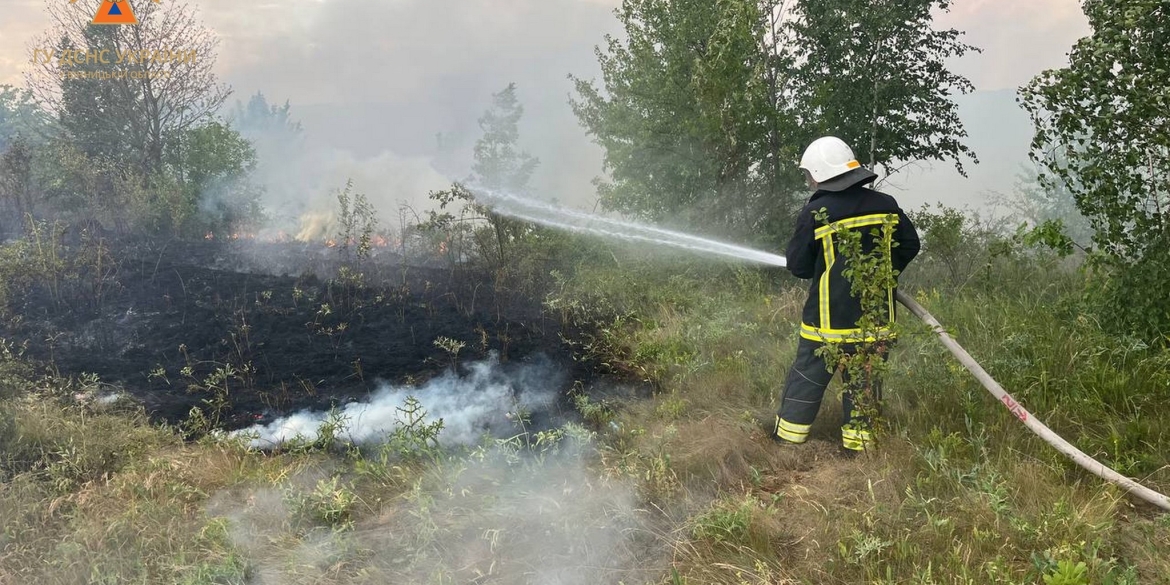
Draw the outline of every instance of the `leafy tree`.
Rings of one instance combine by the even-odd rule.
[[[491,209],[475,201],[474,189],[483,188],[502,191],[511,194],[525,194],[531,177],[540,161],[520,147],[519,123],[523,115],[523,108],[516,96],[516,87],[514,83],[493,94],[491,104],[478,121],[484,134],[475,143],[472,173],[464,184],[456,183],[449,189],[430,193],[430,198],[438,204],[439,210],[428,211],[428,219],[422,226],[424,230],[443,238],[442,246],[455,267],[468,260],[479,262],[495,276],[498,286],[518,289],[534,284],[537,279],[548,276],[544,263],[556,237],[549,231],[493,213]],[[527,246],[526,252],[517,254],[513,250],[519,246]]]
[[[16,233],[27,214],[32,212],[32,193],[33,189],[32,174],[33,153],[28,141],[19,134],[0,154],[0,241],[4,234]]]
[[[493,94],[491,106],[478,121],[483,134],[474,146],[473,182],[485,187],[519,194],[525,190],[532,175],[539,164],[539,160],[518,147],[519,135],[518,125],[523,113],[523,108],[516,96],[516,84],[511,83],[499,93]]]
[[[176,236],[202,236],[204,231],[232,229],[259,220],[259,189],[248,179],[256,164],[255,150],[240,134],[214,117],[231,92],[214,74],[217,38],[196,19],[193,8],[179,0],[165,3],[144,3],[136,8],[137,26],[90,27],[91,9],[61,3],[48,6],[53,26],[37,44],[41,56],[25,77],[33,94],[58,120],[62,135],[54,139],[42,170],[45,193],[58,203],[60,215],[111,222],[123,232],[129,229],[164,230]]]
[[[1170,52],[1165,50],[1165,39],[1170,37],[1170,10],[1164,3],[1151,1],[1123,2],[1085,0],[1082,4],[1093,34],[1080,40],[1071,51],[1069,67],[1042,72],[1021,90],[1021,100],[1036,126],[1031,155],[1046,171],[1043,179],[1048,185],[1062,184],[1073,193],[1077,206],[1095,229],[1096,265],[1105,269],[1106,279],[1098,289],[1107,303],[1109,313],[1130,330],[1157,339],[1170,331],[1170,301],[1163,291],[1170,290],[1170,265],[1165,261],[1170,248],[1170,125],[1165,88],[1170,86]]]
[[[790,215],[804,194],[803,180],[795,165],[805,144],[816,135],[835,134],[852,144],[866,162],[892,173],[903,165],[923,160],[952,160],[962,173],[964,158],[975,156],[960,140],[965,134],[950,94],[972,91],[970,81],[947,70],[943,61],[975,49],[959,41],[960,31],[932,29],[931,9],[948,9],[950,0],[877,1],[865,0],[801,0],[795,3],[769,0],[625,0],[617,14],[626,31],[626,39],[607,38],[607,46],[597,51],[604,80],[604,89],[576,78],[578,99],[573,104],[581,123],[604,149],[609,181],[599,181],[599,192],[606,207],[660,221],[677,217],[717,231],[760,234],[775,242],[787,238]]]
[[[28,90],[17,88],[7,85],[0,85],[0,153],[19,136],[23,136],[26,141],[36,142],[46,137],[51,130],[51,123],[47,115],[35,102],[32,95]]]
[[[833,134],[848,142],[868,166],[885,170],[887,176],[912,163],[925,160],[952,160],[959,172],[964,174],[963,157],[977,161],[973,152],[960,141],[966,134],[951,96],[956,93],[965,94],[975,89],[969,80],[946,69],[945,61],[979,49],[960,42],[961,32],[955,29],[935,30],[932,26],[932,9],[948,10],[953,0],[800,0],[795,4],[788,28],[797,65],[794,73],[803,110],[802,121],[814,135]]]
[[[759,236],[777,243],[787,236],[791,213],[804,190],[802,178],[794,164],[808,136],[795,124],[788,75],[793,62],[781,49],[780,2],[749,0],[625,0],[616,13],[625,30],[625,38],[607,37],[605,47],[596,50],[601,67],[603,86],[574,77],[577,95],[572,104],[579,121],[603,149],[608,180],[596,181],[604,207],[657,221],[672,220],[703,226],[707,231]]]
[[[1004,207],[1010,211],[1015,219],[1020,220],[1033,228],[1045,225],[1058,226],[1070,242],[1083,249],[1087,248],[1090,244],[1093,232],[1087,220],[1077,207],[1073,194],[1063,181],[1041,180],[1044,171],[1042,167],[1031,167],[1020,164],[1013,190],[1009,195],[994,195],[990,202]]]
[[[178,234],[199,235],[208,230],[231,230],[254,226],[260,221],[262,214],[259,202],[261,190],[248,179],[256,164],[256,154],[251,144],[235,130],[222,122],[212,122],[186,132],[169,143],[167,162],[169,172],[164,175],[174,178],[173,187],[178,189],[178,199],[167,206],[171,214],[171,226]],[[199,218],[194,224],[188,222],[188,218]]]
[[[292,119],[290,114],[291,106],[287,99],[283,106],[271,105],[262,92],[258,92],[249,99],[247,104],[237,101],[228,119],[239,132],[246,137],[252,138],[262,135],[279,135],[283,138],[292,138],[300,136],[303,132],[303,128],[300,122]]]

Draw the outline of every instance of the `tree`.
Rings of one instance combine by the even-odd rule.
[[[1017,173],[1013,191],[1006,195],[996,194],[990,199],[991,203],[1006,208],[1016,220],[1034,228],[1047,224],[1059,226],[1060,231],[1077,247],[1085,249],[1090,245],[1093,231],[1087,220],[1077,207],[1072,193],[1062,181],[1044,180],[1040,178],[1044,173],[1043,168],[1035,165],[1031,166],[1021,164]]]
[[[250,181],[250,175],[256,166],[256,153],[250,142],[225,123],[213,122],[187,131],[169,142],[166,160],[168,171],[165,176],[174,177],[177,199],[167,206],[171,213],[171,225],[177,234],[200,235],[209,230],[233,230],[255,227],[263,217],[260,203],[261,189]]]
[[[975,156],[960,140],[965,134],[949,94],[971,92],[971,82],[946,70],[944,61],[975,49],[959,41],[960,31],[932,29],[931,9],[949,7],[949,0],[798,0],[625,0],[617,14],[627,33],[624,42],[608,36],[606,49],[598,49],[605,91],[577,78],[576,114],[604,151],[609,180],[597,182],[605,207],[660,221],[678,217],[720,232],[763,234],[762,240],[781,241],[788,235],[791,214],[804,196],[804,184],[796,165],[803,147],[814,137],[832,133],[851,143],[865,161],[892,174],[903,165],[922,160],[952,160],[962,173],[964,157]]]
[[[1036,125],[1031,157],[1045,169],[1044,182],[1063,185],[1072,192],[1078,207],[1093,225],[1097,265],[1107,269],[1101,288],[1111,316],[1129,329],[1157,340],[1170,331],[1170,303],[1163,291],[1170,290],[1170,265],[1165,260],[1170,250],[1170,119],[1165,88],[1170,86],[1170,51],[1165,50],[1165,39],[1170,37],[1170,7],[1155,1],[1115,2],[1104,0],[1085,0],[1082,5],[1093,33],[1077,42],[1070,54],[1068,67],[1045,71],[1020,90],[1021,100]]]
[[[62,125],[87,155],[116,158],[146,177],[162,170],[166,141],[209,121],[231,93],[227,87],[219,83],[213,70],[217,41],[212,32],[197,21],[193,10],[184,2],[174,0],[164,3],[141,3],[136,8],[137,26],[89,26],[93,7],[60,3],[48,3],[53,27],[35,44],[41,54],[25,77],[36,98],[60,119]]]
[[[37,106],[30,91],[6,85],[0,85],[0,153],[19,136],[30,142],[38,142],[44,139],[51,131],[51,122],[45,112]]]
[[[429,211],[426,230],[443,233],[447,241],[448,254],[458,262],[473,252],[481,257],[500,279],[515,271],[515,266],[509,265],[509,247],[520,239],[541,232],[530,224],[506,218],[475,202],[474,193],[462,184],[456,183],[449,189],[430,193],[430,198],[439,204],[441,212]],[[519,147],[519,123],[523,115],[523,108],[516,96],[516,85],[511,83],[501,91],[492,95],[491,104],[478,121],[483,135],[475,143],[472,174],[465,182],[475,188],[503,191],[509,194],[523,194],[533,173],[540,163],[538,159]],[[446,209],[453,204],[459,205],[458,216]]]
[[[33,156],[29,142],[18,134],[0,155],[0,234],[16,232],[28,213],[32,212],[32,168]]]
[[[511,82],[506,88],[492,96],[492,104],[477,121],[483,133],[474,146],[473,182],[488,188],[521,194],[527,187],[528,182],[540,161],[528,153],[518,149],[519,132],[518,125],[524,111],[515,94],[516,86]]]
[[[626,32],[625,40],[607,36],[605,48],[597,48],[604,87],[574,77],[577,95],[572,104],[579,121],[602,148],[608,179],[596,181],[603,206],[659,222],[669,220],[703,226],[705,230],[777,243],[787,236],[791,215],[805,188],[795,163],[808,136],[795,123],[788,72],[793,63],[781,48],[780,1],[734,0],[625,0],[616,13]]]
[[[968,93],[974,89],[969,80],[946,69],[945,61],[979,49],[958,41],[962,33],[956,29],[938,30],[932,29],[932,9],[948,10],[953,0],[801,0],[795,4],[788,28],[792,50],[799,64],[794,72],[802,109],[802,121],[814,135],[835,135],[848,142],[869,167],[883,169],[888,177],[910,163],[926,160],[952,160],[957,170],[965,176],[963,157],[978,162],[973,152],[960,141],[966,134],[951,95]]]
[[[246,105],[241,102],[237,101],[232,112],[228,118],[232,125],[243,135],[250,138],[261,136],[277,135],[284,139],[299,137],[303,133],[303,128],[300,122],[292,119],[290,114],[291,106],[287,99],[283,106],[271,105],[262,92],[258,92],[251,97]]]

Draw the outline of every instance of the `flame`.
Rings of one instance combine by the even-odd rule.
[[[335,215],[331,213],[307,213],[300,218],[300,230],[295,234],[282,230],[274,232],[265,231],[259,232],[236,231],[229,234],[218,234],[208,231],[203,238],[208,241],[216,240],[233,241],[251,241],[269,243],[287,243],[292,242],[317,243],[329,248],[344,246],[351,248],[357,248],[361,240],[355,237],[342,239],[329,235],[335,227]],[[392,238],[378,234],[372,234],[369,238],[370,248],[385,248],[401,245],[399,238]]]
[[[334,231],[336,222],[335,215],[331,212],[310,212],[301,216],[300,221],[300,229],[295,238],[298,241],[305,242],[320,241],[328,236],[328,234]]]

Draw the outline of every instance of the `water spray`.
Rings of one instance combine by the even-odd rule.
[[[781,267],[786,267],[786,260],[783,256],[646,224],[604,217],[579,211],[559,207],[548,203],[476,186],[469,188],[478,201],[492,208],[495,213],[505,216],[564,230],[668,247],[705,254],[723,256],[756,263]]]
[[[782,256],[649,225],[603,217],[579,211],[564,209],[544,202],[474,186],[471,190],[477,199],[499,214],[559,229],[663,246],[782,267],[786,266],[786,259]],[[898,292],[897,299],[932,329],[946,347],[994,397],[1031,431],[1086,470],[1149,503],[1170,511],[1170,497],[1145,487],[1094,459],[1058,435],[1028,411],[997,382],[948,334],[937,320],[912,298]]]

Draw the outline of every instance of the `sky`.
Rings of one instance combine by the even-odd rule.
[[[521,131],[523,145],[543,161],[533,185],[547,197],[585,204],[594,196],[590,179],[602,173],[600,153],[578,125],[568,104],[572,89],[569,73],[591,80],[599,73],[593,49],[608,35],[620,32],[613,10],[621,0],[161,0],[189,3],[220,39],[217,72],[235,91],[233,101],[261,91],[273,102],[291,102],[293,116],[302,120],[309,138],[331,150],[329,160],[349,162],[336,172],[361,175],[366,190],[379,190],[387,172],[399,177],[383,198],[405,197],[404,192],[441,186],[448,179],[463,179],[470,163],[470,148],[479,133],[476,121],[494,93],[513,81],[526,111]],[[958,99],[972,145],[982,161],[964,180],[945,165],[923,166],[888,181],[893,194],[912,203],[940,200],[952,205],[979,204],[989,191],[1010,190],[1012,170],[1025,161],[1030,130],[1027,117],[1014,106],[1014,90],[1044,69],[1063,66],[1072,43],[1089,31],[1077,0],[957,0],[949,13],[937,15],[938,25],[965,30],[967,42],[984,49],[949,64],[974,82],[979,93]],[[0,25],[0,84],[22,85],[32,40],[49,26],[44,4],[68,0],[6,0]],[[98,0],[79,0],[81,5],[98,5]]]

